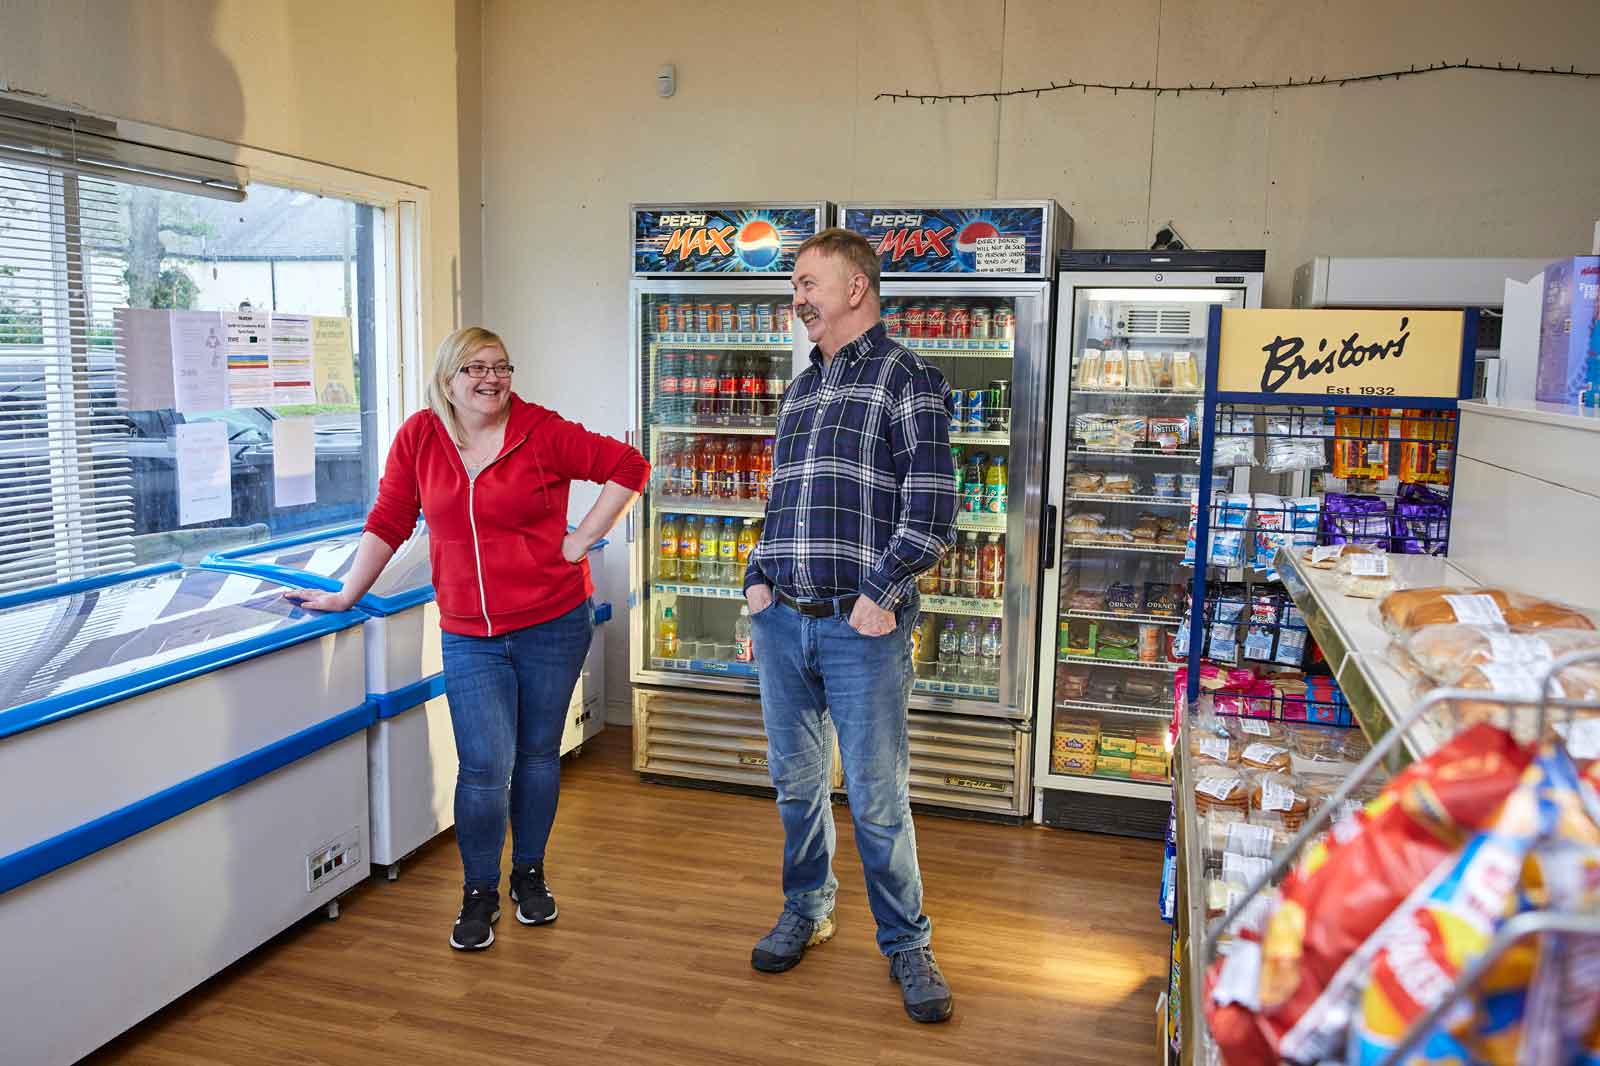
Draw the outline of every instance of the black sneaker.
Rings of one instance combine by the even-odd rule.
[[[807,919],[785,908],[772,930],[757,943],[752,952],[751,961],[753,968],[761,972],[776,973],[787,971],[799,963],[807,948],[823,943],[832,938],[836,929],[832,913],[817,919]]]
[[[542,863],[537,863],[520,871],[513,868],[510,878],[510,898],[517,903],[516,918],[520,923],[528,925],[541,925],[553,922],[558,917],[558,907],[545,881]]]
[[[900,984],[906,1013],[915,1021],[926,1023],[942,1022],[949,1018],[953,1009],[953,996],[930,947],[925,946],[896,953],[891,957],[890,978]]]
[[[464,891],[463,904],[452,930],[450,945],[457,950],[483,950],[494,942],[493,924],[500,916],[497,891],[469,888]]]

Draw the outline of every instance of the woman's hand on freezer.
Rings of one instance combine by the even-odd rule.
[[[305,609],[326,612],[340,612],[347,611],[353,606],[353,602],[348,600],[343,592],[330,592],[317,590],[302,589],[285,592],[283,597]]]

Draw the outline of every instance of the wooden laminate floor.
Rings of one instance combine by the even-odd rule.
[[[338,921],[309,918],[84,1061],[129,1066],[562,1063],[801,1064],[1148,1064],[1156,1059],[1154,1009],[1167,980],[1168,932],[1155,915],[1162,851],[1156,843],[918,815],[919,847],[934,944],[957,998],[954,1019],[942,1026],[919,1026],[905,1017],[876,946],[847,813],[839,807],[839,935],[786,975],[759,975],[748,966],[749,949],[780,911],[781,829],[771,800],[641,783],[630,767],[628,730],[612,728],[564,766],[563,795],[547,867],[562,913],[550,927],[523,927],[505,910],[492,948],[474,955],[452,951],[446,938],[460,899],[460,867],[452,836],[441,836],[406,864],[397,882],[373,878],[345,896]]]

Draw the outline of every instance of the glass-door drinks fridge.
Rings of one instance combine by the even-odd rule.
[[[796,356],[789,279],[798,245],[827,225],[829,206],[817,204],[637,205],[632,208],[634,280],[631,284],[635,433],[653,468],[652,480],[637,509],[632,557],[631,620],[632,676],[636,684],[757,694],[756,665],[741,616],[743,572],[760,531],[769,487],[778,404],[795,373]]]
[[[1166,831],[1170,788],[1167,728],[1172,716],[1174,675],[1181,664],[1172,646],[1184,618],[1189,569],[1184,566],[1191,496],[1197,491],[1203,448],[1199,427],[1210,306],[1259,307],[1264,252],[1122,252],[1070,251],[1059,255],[1054,392],[1046,507],[1046,547],[1040,622],[1039,690],[1042,700],[1035,731],[1035,818],[1052,825],[1157,838]]]

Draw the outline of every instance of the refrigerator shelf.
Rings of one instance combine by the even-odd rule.
[[[1071,502],[1104,503],[1127,503],[1131,504],[1180,507],[1189,507],[1189,501],[1180,498],[1144,495],[1096,493],[1078,493],[1076,494],[1067,494],[1064,499]]]
[[[1198,449],[1180,449],[1172,450],[1150,449],[1127,449],[1081,446],[1067,449],[1069,455],[1096,457],[1124,457],[1146,459],[1178,459],[1192,461],[1199,461],[1201,454]]]
[[[655,333],[649,349],[653,352],[662,347],[676,348],[686,346],[724,350],[743,349],[792,350],[793,340],[780,334],[747,334]]]
[[[652,656],[651,661],[652,667],[659,670],[687,673],[708,673],[747,678],[755,678],[759,676],[757,664],[717,659],[670,659]]]
[[[1122,614],[1110,612],[1101,612],[1070,609],[1064,612],[1064,617],[1094,620],[1102,620],[1154,625],[1179,626],[1185,621],[1182,617],[1141,614]]]
[[[1074,710],[1108,712],[1118,714],[1170,721],[1173,715],[1172,706],[1155,707],[1144,705],[1134,705],[1103,701],[1061,699],[1054,704],[1057,710]]]
[[[1165,389],[1146,389],[1142,390],[1092,387],[1073,387],[1071,391],[1073,395],[1094,395],[1142,397],[1186,397],[1192,399],[1197,405],[1203,401],[1203,392],[1195,390]]]
[[[999,700],[999,687],[962,682],[955,682],[924,679],[914,680],[913,691],[926,694],[946,696],[957,696],[993,700]]]
[[[766,505],[764,501],[753,500],[747,501],[718,499],[714,500],[698,497],[657,494],[652,497],[653,504],[658,511],[674,513],[760,518],[764,516]]]
[[[957,527],[962,530],[985,531],[989,532],[1006,533],[1008,529],[1008,515],[977,512],[960,512],[957,517]]]
[[[984,444],[1004,446],[1009,446],[1011,442],[1010,432],[991,432],[987,431],[979,432],[953,431],[949,433],[950,444],[955,445]]]
[[[983,599],[936,595],[922,595],[921,600],[921,608],[924,613],[942,614],[992,618],[1000,618],[1004,616],[1004,601],[997,599]]]
[[[745,600],[742,588],[731,586],[674,583],[674,582],[654,582],[655,592],[703,598]]]
[[[985,358],[1009,361],[1013,358],[1013,352],[1009,347],[1002,349],[946,348],[931,348],[921,345],[907,345],[908,350],[921,357],[944,358]]]
[[[1149,663],[1101,658],[1097,656],[1062,654],[1057,653],[1057,662],[1075,664],[1139,670],[1168,673],[1176,671],[1182,664],[1166,662]]]
[[[1106,542],[1075,540],[1068,540],[1067,544],[1069,548],[1176,556],[1183,556],[1187,550],[1184,546],[1168,545],[1146,545],[1117,542]]]
[[[769,436],[776,434],[776,421],[768,423],[720,424],[710,422],[691,424],[652,422],[649,427],[660,433],[705,433],[721,435],[746,435]]]

